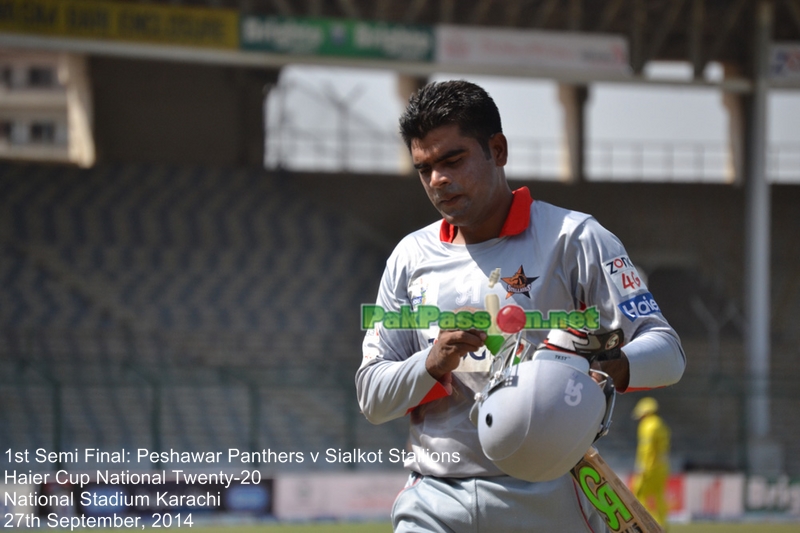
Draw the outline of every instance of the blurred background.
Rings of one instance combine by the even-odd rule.
[[[385,260],[401,236],[439,218],[419,185],[397,131],[396,120],[410,94],[430,80],[462,78],[479,82],[497,100],[510,144],[509,178],[513,187],[528,186],[535,198],[592,214],[623,241],[663,311],[683,339],[689,365],[680,384],[652,392],[673,432],[669,494],[674,520],[769,517],[800,521],[800,393],[798,387],[800,292],[800,7],[799,0],[297,0],[9,0],[0,2],[0,447],[3,469],[93,471],[96,464],[14,463],[14,452],[100,450],[302,452],[305,462],[250,461],[243,465],[270,481],[229,494],[218,510],[281,519],[384,518],[405,477],[401,464],[342,461],[340,452],[404,449],[408,421],[372,426],[363,419],[355,399],[354,375],[361,358],[360,304],[373,302]],[[641,394],[619,395],[611,433],[598,444],[605,459],[622,475],[632,471],[637,429],[629,413]],[[311,462],[309,454],[334,450],[335,460]],[[142,462],[128,470],[162,468]]]

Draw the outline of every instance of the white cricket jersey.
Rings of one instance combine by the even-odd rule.
[[[600,332],[622,328],[626,342],[623,349],[630,362],[629,391],[673,384],[682,376],[686,361],[676,332],[668,325],[620,241],[589,215],[560,208],[541,201],[532,201],[526,187],[514,192],[514,201],[500,237],[476,244],[464,245],[448,243],[452,228],[442,220],[406,236],[389,256],[375,304],[388,311],[417,310],[422,306],[436,306],[442,311],[483,311],[486,294],[498,294],[501,306],[513,303],[529,311],[538,311],[544,319],[562,312],[596,310]],[[359,403],[366,418],[375,424],[410,415],[410,454],[406,454],[405,467],[427,476],[462,477],[499,475],[503,474],[482,452],[476,428],[467,418],[475,396],[485,385],[492,356],[486,348],[467,355],[445,383],[439,383],[425,369],[425,361],[440,328],[433,322],[423,329],[390,329],[380,322],[367,331],[363,344],[363,360],[355,378]],[[541,330],[525,330],[525,340],[536,345],[546,338],[550,324],[544,322]],[[499,267],[501,280],[490,289],[489,275]]]

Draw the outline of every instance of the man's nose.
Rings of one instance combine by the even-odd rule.
[[[440,187],[449,183],[450,181],[449,177],[445,174],[438,170],[434,169],[431,173],[431,178],[430,183],[431,187]]]

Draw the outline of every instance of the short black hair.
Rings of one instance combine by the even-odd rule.
[[[489,140],[494,134],[502,132],[501,118],[495,102],[484,89],[473,83],[462,80],[429,83],[412,95],[404,112],[400,118],[400,133],[409,150],[413,139],[422,139],[432,130],[445,125],[457,125],[462,135],[474,138],[480,143],[488,157],[489,153]]]

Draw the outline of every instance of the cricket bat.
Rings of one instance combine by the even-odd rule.
[[[485,342],[486,346],[493,355],[497,354],[503,342],[504,338],[501,331],[497,326],[497,315],[499,311],[500,305],[499,297],[495,294],[490,294],[485,295],[484,302],[486,311],[490,314],[491,320],[491,324],[487,331],[487,338]],[[500,280],[500,268],[496,268],[491,273],[488,284],[491,289]]]
[[[591,447],[580,462],[570,471],[587,497],[604,518],[609,528],[616,533],[664,533],[663,529],[655,520],[641,503],[602,458],[596,448]]]

